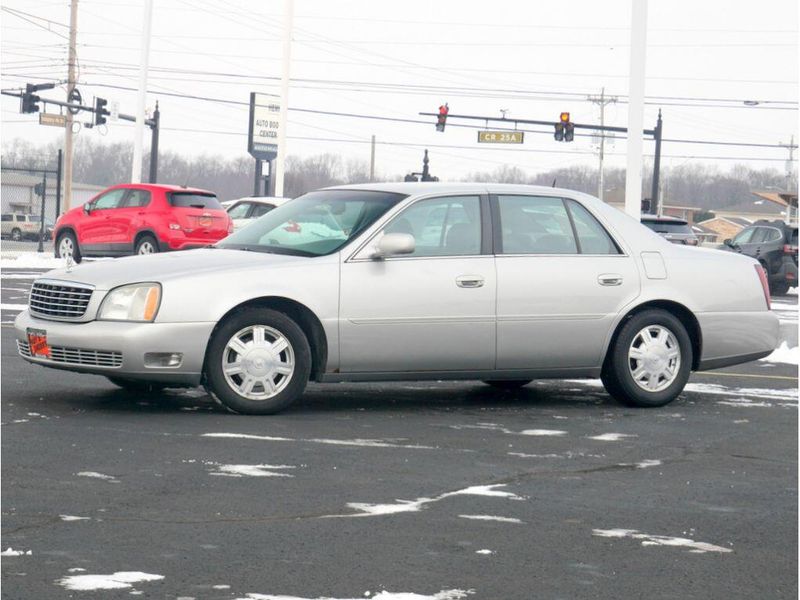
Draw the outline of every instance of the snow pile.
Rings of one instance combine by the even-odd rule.
[[[642,546],[668,546],[689,548],[691,553],[704,553],[708,552],[731,553],[731,549],[703,542],[697,542],[688,538],[682,538],[641,533],[636,530],[618,529],[603,530],[601,529],[593,529],[593,535],[598,537],[619,538],[627,538],[641,540]]]
[[[25,551],[17,550],[13,550],[10,546],[4,551],[0,552],[0,556],[15,556],[28,555],[32,555],[32,550]]]
[[[471,590],[449,589],[441,591],[432,595],[424,595],[406,592],[402,593],[395,593],[387,591],[383,591],[372,596],[372,600],[460,600],[475,592]],[[326,597],[310,598],[305,598],[292,596],[252,593],[248,593],[245,597],[235,599],[238,600],[363,600],[363,598],[338,599]]]
[[[286,473],[276,472],[276,470],[283,469],[292,469],[296,467],[288,465],[271,465],[267,464],[249,465],[241,465],[231,464],[229,465],[217,465],[215,470],[209,474],[218,476],[241,477],[245,476],[252,477],[293,477],[293,475]]]
[[[4,269],[15,268],[53,269],[66,268],[66,263],[65,259],[55,258],[52,252],[45,252],[41,253],[33,252],[13,252],[3,251],[0,261],[0,268]]]
[[[110,574],[90,575],[75,575],[62,578],[57,583],[69,590],[84,591],[107,589],[120,589],[131,588],[134,583],[153,581],[164,579],[164,576],[139,572],[131,572],[125,571]]]
[[[790,348],[786,342],[783,342],[778,348],[774,350],[772,354],[759,360],[774,363],[781,363],[795,365],[800,365],[800,347],[796,346]]]

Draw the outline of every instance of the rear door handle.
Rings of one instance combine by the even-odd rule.
[[[483,286],[485,281],[483,277],[475,275],[464,275],[456,278],[456,283],[458,287],[465,288],[478,288]]]
[[[623,277],[618,274],[603,274],[598,276],[598,284],[605,286],[617,286],[621,285],[623,281]]]

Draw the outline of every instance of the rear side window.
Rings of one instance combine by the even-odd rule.
[[[525,196],[498,196],[498,201],[500,216],[503,254],[577,254],[578,250],[570,219],[562,198]]]
[[[793,229],[791,235],[790,240],[790,244],[794,246],[798,246],[798,229]]]
[[[251,216],[253,218],[257,218],[262,216],[270,211],[275,208],[273,205],[267,204],[255,204],[252,211]]]
[[[145,207],[150,203],[151,195],[149,191],[135,189],[137,190],[131,190],[123,206],[130,208],[137,207]]]
[[[620,250],[616,245],[613,240],[600,223],[579,203],[573,200],[568,200],[567,202],[574,224],[580,246],[581,253],[586,254],[619,254]]]
[[[40,216],[38,215],[28,215],[27,217],[27,221],[30,222],[39,223],[40,221]]]
[[[773,228],[767,228],[767,233],[765,237],[765,242],[772,242],[777,241],[783,239],[785,234],[781,231],[777,229]]]
[[[192,208],[212,210],[223,210],[223,209],[216,196],[212,195],[197,194],[189,193],[174,192],[168,194],[169,204],[174,207],[185,208]]]

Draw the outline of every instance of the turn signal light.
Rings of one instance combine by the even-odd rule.
[[[769,288],[768,281],[766,274],[763,267],[759,264],[753,266],[756,270],[761,283],[765,298],[768,310],[771,310],[771,301]]]
[[[155,315],[159,305],[160,288],[155,286],[149,289],[145,300],[144,315],[144,321],[152,321]]]

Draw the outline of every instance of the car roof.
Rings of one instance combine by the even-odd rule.
[[[328,190],[353,190],[376,191],[409,195],[419,195],[439,192],[444,193],[509,193],[540,194],[549,196],[562,194],[573,196],[580,193],[573,190],[544,186],[520,184],[508,184],[476,182],[385,182],[377,183],[332,186],[321,189]]]
[[[276,197],[267,196],[263,197],[246,197],[238,198],[226,201],[226,204],[231,204],[236,203],[242,201],[254,202],[259,203],[265,203],[279,205],[291,200],[291,198],[283,197]]]
[[[107,189],[116,189],[120,188],[131,189],[140,189],[154,191],[164,191],[188,193],[194,193],[206,195],[216,195],[214,192],[202,189],[171,184],[160,184],[142,183],[138,184],[134,183],[124,183],[112,186]]]
[[[642,215],[641,220],[642,222],[659,223],[667,223],[683,225],[687,225],[688,221],[678,218],[669,216],[647,215]]]

